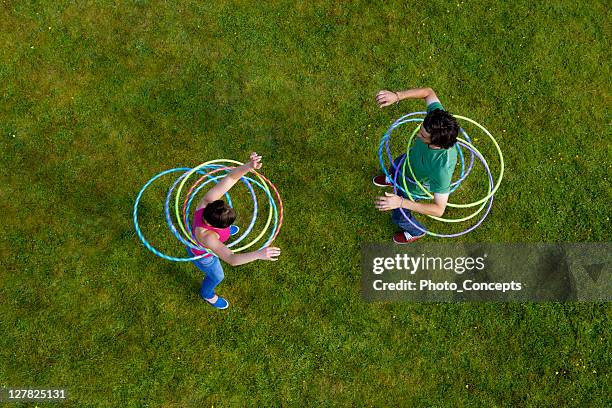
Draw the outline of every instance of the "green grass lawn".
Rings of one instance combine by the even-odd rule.
[[[316,406],[602,406],[610,399],[611,311],[609,304],[564,303],[526,304],[364,304],[359,295],[361,242],[388,242],[394,230],[387,214],[377,213],[372,203],[378,192],[369,181],[378,171],[377,146],[384,131],[400,115],[425,108],[421,101],[406,101],[380,111],[373,99],[378,90],[431,86],[451,112],[470,117],[486,125],[500,141],[507,169],[490,216],[478,230],[458,239],[467,242],[575,242],[610,241],[611,161],[610,126],[610,14],[608,2],[553,1],[367,2],[127,1],[6,1],[0,7],[0,151],[2,155],[0,178],[0,386],[66,386],[71,397],[64,406]],[[216,312],[197,298],[201,275],[192,264],[168,262],[154,256],[139,243],[130,216],[138,189],[154,174],[168,168],[195,165],[218,157],[245,160],[252,149],[264,155],[263,173],[279,187],[285,206],[285,223],[276,243],[284,251],[278,263],[258,262],[235,268],[225,266],[226,278],[219,290],[232,304],[226,312]],[[167,176],[145,198],[147,232],[155,244],[181,257],[185,251],[166,229],[161,210],[165,189],[174,178]],[[479,145],[495,166],[494,151],[481,135]]]

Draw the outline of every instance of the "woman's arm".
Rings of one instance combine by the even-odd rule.
[[[237,266],[252,262],[256,260],[263,260],[276,261],[280,253],[280,248],[274,247],[267,247],[257,251],[235,254],[215,236],[214,232],[208,232],[206,233],[198,234],[198,241],[200,242],[221,259],[232,266]]]
[[[225,193],[227,193],[240,179],[243,176],[252,170],[258,169],[262,168],[261,157],[254,152],[250,154],[249,162],[235,168],[230,172],[218,183],[208,191],[196,207],[197,210],[214,201],[221,199]]]

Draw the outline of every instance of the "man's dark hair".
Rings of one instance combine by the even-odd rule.
[[[236,212],[230,207],[222,200],[217,200],[208,204],[204,209],[202,216],[204,221],[205,221],[212,226],[218,228],[224,228],[228,227],[235,221],[236,217]]]
[[[459,125],[454,117],[449,112],[439,109],[437,109],[427,114],[423,122],[423,127],[431,136],[431,144],[446,149],[453,147],[456,142],[459,129]]]

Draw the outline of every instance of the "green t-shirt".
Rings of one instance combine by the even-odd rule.
[[[418,181],[426,187],[432,193],[449,193],[453,174],[457,161],[457,149],[454,147],[447,149],[432,149],[420,139],[415,137],[416,140],[409,152],[410,162],[415,175]],[[423,195],[422,190],[417,185],[407,182],[409,189],[412,194],[418,194]],[[445,110],[439,102],[433,102],[426,107],[428,113],[434,110],[439,109]],[[410,169],[406,168],[406,176],[411,177]]]

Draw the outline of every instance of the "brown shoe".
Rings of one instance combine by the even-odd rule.
[[[372,181],[375,186],[382,187],[393,186],[393,184],[388,181],[386,176],[384,175],[381,175],[374,177]]]
[[[396,232],[393,237],[393,242],[397,244],[406,244],[414,242],[420,239],[426,235],[424,232],[422,235],[417,236],[413,236],[407,232],[403,231],[399,232]]]

